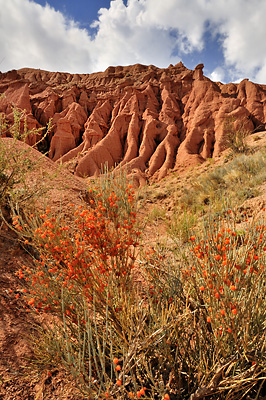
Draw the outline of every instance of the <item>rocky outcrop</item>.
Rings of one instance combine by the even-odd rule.
[[[0,110],[12,124],[14,105],[25,111],[27,126],[32,129],[45,128],[37,134],[31,134],[26,141],[32,145],[37,143],[41,135],[46,136],[41,145],[43,151],[47,149],[49,157],[54,161],[71,164],[72,171],[79,176],[96,176],[100,174],[104,165],[110,169],[125,168],[140,182],[145,178],[162,179],[169,169],[182,168],[202,162],[208,158],[217,157],[225,149],[225,138],[228,121],[235,126],[250,132],[264,129],[266,120],[266,85],[259,85],[245,80],[236,85],[232,83],[224,85],[219,82],[213,82],[203,75],[203,64],[199,64],[194,71],[187,69],[182,63],[163,69],[138,64],[126,67],[109,67],[105,72],[86,75],[48,72],[40,70],[26,69],[0,74]],[[52,127],[46,135],[45,127],[52,118]]]

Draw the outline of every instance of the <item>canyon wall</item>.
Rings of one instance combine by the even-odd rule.
[[[36,145],[40,151],[47,151],[50,159],[57,162],[68,163],[70,169],[78,176],[98,176],[105,164],[109,169],[126,168],[130,172],[138,171],[141,178],[160,179],[164,177],[169,169],[177,169],[195,165],[209,158],[216,157],[225,149],[228,122],[236,129],[252,132],[265,129],[266,115],[266,85],[255,84],[246,79],[238,84],[224,84],[213,82],[203,75],[203,64],[198,65],[194,71],[187,69],[181,62],[164,69],[137,64],[125,67],[109,67],[105,72],[90,74],[73,74],[45,71],[27,68],[0,74],[0,112],[11,125],[13,121],[13,107],[24,110],[26,126],[34,132],[26,138],[26,142],[34,147],[44,135],[43,141]],[[52,128],[46,133],[48,121],[52,119]],[[7,130],[2,132],[3,137],[11,133]]]

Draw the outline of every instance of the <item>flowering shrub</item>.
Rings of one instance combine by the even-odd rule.
[[[164,357],[168,362],[171,355],[172,377],[176,384],[172,391],[180,394],[191,393],[191,399],[199,399],[212,395],[216,398],[242,398],[243,394],[249,392],[259,394],[266,379],[265,356],[265,329],[266,311],[264,306],[266,291],[265,267],[266,261],[266,242],[265,221],[255,224],[248,224],[245,216],[239,225],[229,209],[225,218],[211,219],[199,235],[191,235],[187,249],[175,247],[171,258],[168,248],[167,253],[160,249],[159,253],[153,250],[149,252],[147,267],[150,278],[154,283],[150,289],[150,294],[157,302],[167,301],[174,310],[173,317],[179,313],[185,317],[176,325],[168,329]]]
[[[28,293],[31,297],[29,301],[39,310],[46,311],[56,311],[61,308],[60,298],[62,288],[73,295],[82,293],[89,302],[93,302],[94,297],[97,297],[97,311],[101,312],[106,300],[106,291],[108,291],[110,299],[108,301],[109,307],[118,308],[117,298],[110,295],[110,285],[117,290],[127,291],[131,276],[131,272],[135,264],[135,249],[138,245],[140,233],[136,228],[136,211],[133,202],[133,194],[131,185],[125,189],[127,208],[119,209],[119,199],[113,191],[106,197],[97,188],[89,189],[90,199],[90,208],[79,207],[75,212],[73,204],[68,205],[73,209],[73,220],[68,221],[60,215],[53,215],[48,207],[45,212],[36,218],[33,214],[26,217],[26,223],[18,216],[13,216],[13,225],[24,236],[26,245],[30,244],[38,250],[37,269],[31,270],[25,266],[18,272],[22,277],[27,276],[31,289]],[[66,313],[71,314],[74,310],[67,309]]]
[[[192,248],[190,249],[196,262],[183,271],[185,281],[189,284],[194,286],[194,297],[198,304],[205,304],[206,321],[210,325],[215,336],[224,336],[223,341],[228,342],[230,353],[235,345],[235,350],[248,352],[252,343],[251,339],[259,333],[266,316],[266,312],[263,306],[265,291],[265,254],[266,248],[265,225],[261,223],[239,233],[230,221],[223,222],[213,224],[205,240],[198,240],[192,235],[191,240]],[[223,346],[222,352],[224,357],[228,355],[226,347]],[[243,316],[247,324],[242,324]]]
[[[225,218],[210,219],[203,232],[190,236],[189,242],[181,248],[177,246],[152,248],[141,251],[136,221],[137,213],[133,189],[120,180],[110,180],[105,176],[98,187],[92,188],[84,195],[90,207],[75,209],[70,204],[72,219],[54,215],[48,210],[37,217],[30,215],[26,217],[14,216],[13,223],[19,234],[23,236],[25,245],[33,247],[37,255],[35,267],[25,266],[18,271],[19,277],[27,281],[28,286],[25,290],[25,308],[33,311],[49,313],[52,323],[44,328],[36,343],[36,357],[39,365],[51,368],[55,365],[62,364],[71,372],[83,394],[89,398],[138,399],[199,399],[209,396],[216,399],[240,399],[249,392],[259,394],[263,389],[266,371],[265,364],[265,267],[266,247],[265,224],[249,225],[244,221],[237,225],[233,213],[229,209]],[[133,271],[140,271],[145,278],[144,282],[137,284]]]
[[[27,287],[24,291],[24,308],[40,313],[48,313],[56,318],[56,323],[43,331],[43,337],[53,344],[48,351],[50,363],[63,363],[81,384],[81,391],[92,396],[95,390],[111,394],[112,390],[121,392],[125,390],[124,379],[118,378],[131,369],[125,357],[122,373],[120,364],[113,369],[111,361],[116,353],[125,351],[121,346],[127,346],[132,327],[128,307],[137,307],[138,296],[132,282],[135,265],[135,251],[139,246],[140,234],[136,222],[136,203],[132,186],[127,184],[121,177],[113,180],[104,176],[99,187],[91,187],[84,196],[88,203],[87,208],[74,209],[74,205],[69,205],[69,218],[53,214],[49,208],[39,215],[13,215],[13,226],[23,238],[24,244],[36,254],[34,265],[23,265],[16,274],[27,282]],[[137,386],[130,389],[137,395],[138,390]],[[79,354],[82,348],[82,363]],[[92,353],[94,358],[93,366],[91,362]],[[47,342],[44,346],[47,354]],[[78,363],[75,357],[79,357]],[[92,386],[92,378],[95,382]]]

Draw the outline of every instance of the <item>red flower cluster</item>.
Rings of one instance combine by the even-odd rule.
[[[206,309],[206,322],[213,324],[216,335],[221,335],[224,330],[229,333],[234,332],[237,317],[240,311],[244,312],[245,306],[244,302],[253,284],[259,280],[259,275],[264,272],[265,252],[266,248],[265,225],[259,225],[252,231],[247,230],[239,233],[230,227],[228,221],[222,221],[220,225],[214,224],[204,240],[197,241],[195,236],[190,237],[191,266],[183,268],[182,272],[184,280],[189,285],[193,282],[195,289],[194,294],[201,305],[205,305]],[[249,236],[251,231],[253,232],[252,237]]]
[[[127,188],[125,195],[128,206],[126,211],[122,215],[119,209],[119,197],[113,192],[107,197],[102,198],[102,193],[93,192],[94,196],[90,201],[92,208],[73,210],[73,220],[68,222],[60,216],[54,217],[48,208],[40,217],[40,222],[34,231],[34,236],[31,244],[38,249],[40,255],[37,270],[26,268],[23,272],[20,268],[18,273],[20,278],[26,277],[30,282],[30,289],[26,296],[29,305],[33,306],[43,311],[50,310],[56,310],[60,305],[57,297],[62,287],[69,291],[73,290],[78,292],[82,291],[86,298],[91,302],[95,293],[99,294],[105,291],[110,280],[125,290],[134,265],[135,257],[135,248],[139,245],[138,241],[140,234],[136,228],[136,214],[133,203],[134,197],[131,188]],[[66,315],[70,316],[75,313],[68,307],[65,311]],[[17,219],[14,219],[14,227],[21,227]],[[28,225],[32,224],[29,220]],[[53,293],[57,292],[57,296]]]

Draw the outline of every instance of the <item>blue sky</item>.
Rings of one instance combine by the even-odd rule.
[[[100,8],[110,8],[110,0],[35,0],[35,2],[43,6],[47,3],[51,5],[56,10],[62,12],[66,16],[71,19],[71,18],[79,22],[80,26],[89,30],[90,30],[90,26],[94,20],[96,20],[98,16],[98,12]]]
[[[52,71],[62,71],[74,73],[91,73],[105,70],[109,65],[126,65],[138,63],[163,67],[182,61],[186,67],[193,69],[198,63],[205,63],[204,74],[214,80],[238,82],[246,77],[255,82],[266,84],[266,26],[265,22],[266,0],[82,0],[0,0],[0,68],[3,72],[24,67],[40,68]]]

